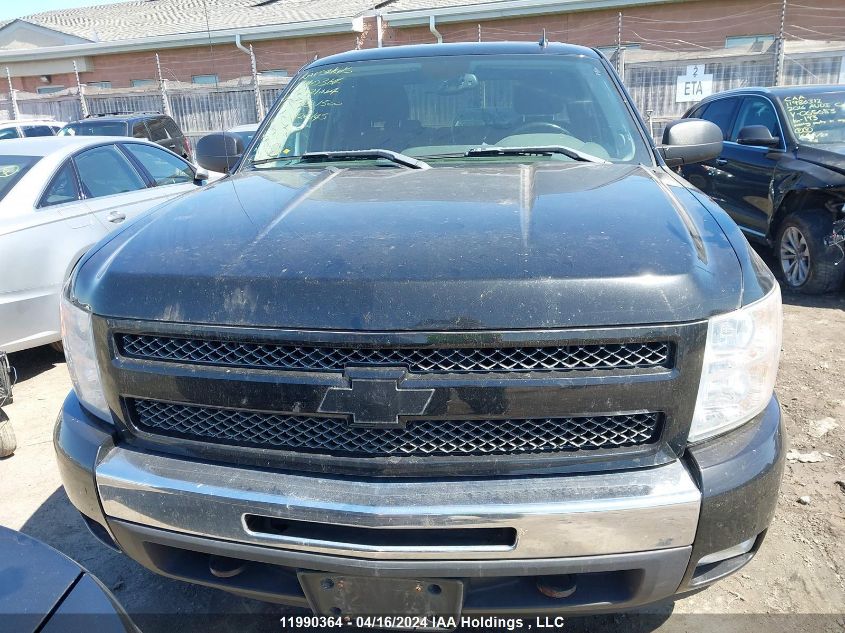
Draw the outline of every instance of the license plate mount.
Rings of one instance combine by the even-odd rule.
[[[406,616],[410,620],[434,616],[443,617],[459,617],[463,601],[463,582],[459,580],[429,579],[409,579],[386,577],[361,577],[302,571],[298,573],[299,581],[311,607],[315,614],[329,616]],[[412,628],[420,630],[430,627],[418,626],[411,627],[399,626],[394,628]]]

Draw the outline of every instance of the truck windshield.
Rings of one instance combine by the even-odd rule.
[[[296,158],[306,153],[382,149],[426,159],[479,160],[465,156],[469,150],[485,146],[514,147],[558,146],[614,162],[651,163],[649,152],[635,121],[600,60],[578,55],[466,55],[361,61],[321,66],[303,72],[271,114],[271,121],[249,158],[263,168],[297,164]],[[574,160],[563,153],[533,155],[529,160]],[[505,154],[485,155],[484,160],[514,160]]]
[[[789,124],[795,135],[802,143],[817,144],[838,144],[845,143],[845,91],[834,91],[822,93],[795,94],[782,98],[782,103],[786,112]]]

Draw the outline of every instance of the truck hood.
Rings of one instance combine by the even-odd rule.
[[[223,325],[320,329],[387,330],[506,329],[640,324],[691,321],[739,307],[743,282],[738,258],[722,230],[697,199],[667,174],[636,166],[548,162],[534,165],[503,163],[413,170],[396,168],[298,169],[246,171],[163,205],[94,249],[79,270],[73,291],[77,299],[101,316]]]

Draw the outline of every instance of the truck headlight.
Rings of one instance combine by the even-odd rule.
[[[738,427],[763,411],[772,397],[778,367],[782,336],[782,305],[779,285],[775,282],[771,291],[763,298],[738,310],[711,318],[708,327],[707,339],[695,411],[688,439],[693,442],[702,440]]]
[[[68,369],[76,395],[83,405],[104,420],[111,421],[112,417],[102,388],[95,350],[91,315],[89,311],[75,304],[68,297],[66,288],[61,297],[61,324],[63,345]]]

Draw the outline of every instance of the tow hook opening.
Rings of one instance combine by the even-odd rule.
[[[542,576],[537,578],[537,589],[544,595],[550,598],[560,599],[569,597],[575,593],[577,586],[576,575],[572,574],[564,574],[552,576]]]
[[[221,578],[232,578],[238,576],[246,569],[247,561],[216,555],[209,556],[209,570],[214,577]]]

